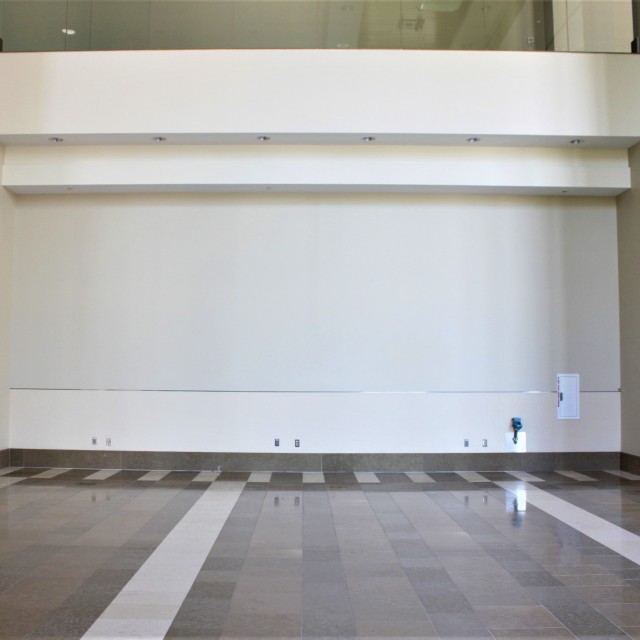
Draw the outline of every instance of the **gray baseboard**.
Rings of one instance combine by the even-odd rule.
[[[10,450],[8,449],[3,449],[5,450],[0,450],[0,468],[5,468],[10,466]]]
[[[40,467],[101,469],[186,470],[213,470],[219,468],[228,471],[350,472],[355,471],[397,472],[416,471],[494,471],[504,470],[549,471],[559,469],[585,470],[620,469],[622,455],[617,452],[480,453],[446,454],[422,453],[418,454],[396,453],[371,454],[367,453],[333,454],[285,453],[189,452],[93,451],[89,450],[11,449],[5,466]]]
[[[625,453],[621,453],[620,465],[620,469],[635,474],[640,475],[640,457],[632,454]]]

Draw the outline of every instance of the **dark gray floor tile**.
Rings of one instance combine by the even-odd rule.
[[[349,610],[325,608],[320,608],[309,612],[304,612],[302,618],[302,635],[305,637],[342,637],[355,635],[356,631],[352,615]]]
[[[540,571],[521,571],[514,573],[514,577],[521,586],[528,587],[562,586],[561,582],[549,572],[542,570]]]
[[[299,616],[272,614],[245,614],[228,616],[221,637],[226,638],[246,637],[257,638],[300,638],[301,632],[301,621]]]
[[[530,628],[563,628],[562,623],[550,613],[546,608],[541,605],[511,606],[474,606],[474,610],[484,621],[491,630],[497,629]]]
[[[303,477],[302,473],[294,472],[272,472],[270,484],[272,485],[293,486],[301,486]]]
[[[352,487],[358,484],[356,477],[353,473],[338,473],[324,472],[325,479],[325,483],[335,489],[336,487],[345,486]]]
[[[438,613],[430,615],[430,619],[440,637],[445,638],[460,637],[489,638],[493,637],[483,620],[475,613],[461,612],[459,613]]]
[[[579,601],[572,602],[561,602],[550,605],[545,605],[554,616],[575,635],[597,635],[608,636],[624,635],[620,628],[614,624],[604,615],[586,603]]]
[[[424,608],[428,614],[441,614],[448,613],[463,614],[473,612],[473,608],[465,596],[454,586],[430,585],[426,583],[421,583],[413,585]]]
[[[389,472],[385,473],[377,473],[376,475],[381,483],[388,484],[397,484],[402,483],[409,484],[413,484],[410,478],[404,473],[396,473]],[[395,488],[389,487],[389,490],[395,490]]]
[[[575,636],[567,629],[563,627],[562,628],[522,629],[493,629],[492,634],[495,640],[574,640]]]
[[[640,626],[640,607],[636,604],[620,603],[614,604],[600,604],[594,605],[597,610],[618,626],[622,627],[633,626]]]

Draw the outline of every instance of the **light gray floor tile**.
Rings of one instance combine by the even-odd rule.
[[[595,479],[584,474],[575,471],[567,470],[557,470],[556,473],[564,476],[581,482],[588,481],[595,481]]]
[[[96,472],[89,475],[84,478],[86,480],[105,480],[120,472],[120,469],[110,469],[108,470],[101,470]]]
[[[138,481],[153,482],[159,481],[172,472],[169,470],[154,470],[150,471],[139,478],[138,477]]]
[[[193,479],[192,482],[213,482],[220,476],[220,472],[216,471],[203,471],[197,474]]]
[[[20,467],[6,467],[1,469],[0,470],[0,476],[1,476],[17,471],[21,469]]]
[[[640,476],[632,473],[620,470],[608,470],[605,472],[613,475],[630,480],[640,480]]]
[[[406,472],[406,474],[412,482],[417,483],[435,483],[435,481],[432,477],[427,474],[423,472]]]
[[[49,469],[42,472],[33,476],[33,478],[44,479],[49,479],[54,478],[67,472],[70,469],[62,468],[57,468],[55,469]]]
[[[272,472],[252,472],[247,481],[247,482],[256,483],[269,483],[271,480]]]
[[[505,472],[521,481],[536,483],[537,482],[545,482],[544,480],[530,473],[523,471],[512,471]]]
[[[489,480],[480,474],[474,471],[459,471],[455,472],[465,480],[469,482],[475,483],[480,482],[490,482]]]
[[[375,483],[379,483],[380,481],[376,474],[372,472],[360,472],[356,471],[354,474],[359,484]]]

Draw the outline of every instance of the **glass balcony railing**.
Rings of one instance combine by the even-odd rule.
[[[633,37],[632,0],[177,0],[0,0],[0,35],[3,51],[61,51],[163,49],[357,49],[520,50],[630,53]]]

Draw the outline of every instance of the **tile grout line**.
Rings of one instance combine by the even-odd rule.
[[[217,481],[209,486],[198,500],[172,530],[84,635],[83,638],[109,640],[115,637],[143,637],[148,640],[164,638],[204,563],[221,530],[245,487],[246,482],[223,482]]]

